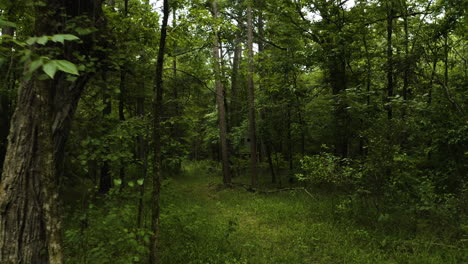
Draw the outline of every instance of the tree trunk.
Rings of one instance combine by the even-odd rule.
[[[232,71],[231,82],[231,90],[230,113],[230,121],[231,127],[239,126],[239,120],[238,116],[240,111],[238,102],[239,98],[238,99],[239,84],[238,80],[239,74],[239,65],[240,59],[242,55],[242,48],[241,44],[240,37],[236,37],[234,44],[235,45],[234,52]]]
[[[60,242],[60,226],[52,226],[52,219],[57,219],[58,203],[56,199],[58,184],[54,164],[54,150],[52,126],[51,96],[49,88],[53,85],[51,81],[31,81],[22,87],[18,102],[21,107],[17,107],[12,122],[9,144],[4,165],[0,197],[1,203],[1,238],[0,245],[1,249],[0,256],[1,263],[45,263],[49,261],[47,254],[42,254],[41,251],[50,250],[50,263],[63,263]]]
[[[436,74],[437,66],[438,59],[436,55],[434,55],[434,60],[432,64],[432,68],[431,75],[429,83],[428,92],[428,101],[427,101],[429,105],[432,103],[433,86],[434,80]]]
[[[220,133],[220,139],[221,155],[223,171],[223,181],[225,185],[230,185],[231,183],[230,167],[229,160],[229,153],[227,141],[227,129],[226,112],[224,100],[224,89],[221,80],[220,58],[219,51],[218,31],[214,28],[213,45],[213,66],[215,75],[216,95],[216,101],[218,108],[218,118]],[[214,0],[212,4],[212,14],[215,19],[218,17],[217,2],[218,1]]]
[[[137,146],[138,158],[140,162],[139,168],[140,176],[143,180],[143,184],[139,187],[139,201],[137,217],[137,227],[142,229],[143,225],[143,206],[144,208],[143,200],[147,179],[148,160],[147,157],[147,143],[143,135],[139,135],[137,138]],[[144,83],[142,83],[140,87],[142,92],[138,95],[137,102],[137,117],[143,120],[145,118],[144,105],[145,101],[144,92]]]
[[[293,172],[292,174],[293,168],[293,154],[291,128],[291,107],[288,103],[287,110],[287,153],[289,165],[289,173],[288,180],[291,184],[293,181]]]
[[[240,116],[239,93],[239,80],[238,82],[240,61],[242,54],[242,49],[240,36],[237,35],[234,41],[234,52],[232,68],[231,83],[230,109],[229,114],[228,131],[231,132],[233,127],[237,127],[240,125],[240,121],[239,114]],[[234,156],[238,156],[237,148],[234,147],[236,142],[229,141],[229,149],[230,153]],[[233,169],[233,177],[238,175],[238,171]]]
[[[393,117],[393,113],[391,104],[391,100],[393,96],[394,92],[393,81],[393,50],[392,45],[393,23],[393,18],[394,14],[392,0],[387,1],[387,89],[386,104],[385,108],[387,109],[387,116],[390,121]]]
[[[119,87],[120,91],[118,99],[120,101],[118,102],[119,120],[120,122],[124,122],[125,120],[124,108],[125,104],[125,97],[126,89],[125,85],[126,77],[126,69],[125,65],[123,65],[121,70],[120,71],[120,82]],[[121,190],[125,185],[125,163],[124,165],[122,161],[119,170],[119,179],[120,177],[122,183],[120,186]]]
[[[346,109],[347,106],[345,102],[346,90],[347,87],[346,64],[343,52],[334,58],[334,62],[331,68],[330,76],[332,80],[332,84],[334,100],[334,121],[335,125],[334,129],[335,137],[335,155],[345,158],[348,156],[349,132],[349,115]]]
[[[247,9],[247,30],[249,66],[248,79],[248,85],[249,107],[249,127],[250,149],[250,162],[251,184],[254,188],[258,185],[257,164],[257,150],[256,133],[255,110],[254,83],[253,77],[254,73],[254,63],[253,40],[253,21],[252,8],[250,3]]]
[[[174,84],[173,88],[174,112],[174,117],[178,118],[181,114],[181,105],[179,101],[179,90],[178,88],[179,84],[177,81],[177,56],[175,55],[177,50],[177,42],[175,40],[173,50],[174,48],[174,55],[172,63],[173,69],[173,76]],[[175,140],[183,145],[181,137],[183,136],[180,124],[178,120],[176,119],[171,128],[172,132],[172,135]],[[175,154],[177,157],[177,163],[175,164],[175,168],[173,168],[175,173],[179,173],[181,169],[182,153],[179,148]],[[173,7],[172,14],[173,19],[172,20],[172,28],[175,29],[177,25],[176,24],[177,19],[176,14],[176,9],[177,8]]]
[[[150,255],[149,262],[155,264],[160,263],[159,254],[159,232],[160,198],[161,172],[161,166],[162,162],[161,155],[161,136],[162,132],[161,121],[161,116],[163,109],[163,79],[162,79],[167,32],[167,28],[169,13],[169,5],[168,0],[164,0],[163,5],[163,19],[161,27],[161,33],[155,75],[155,86],[153,100],[153,148],[154,152],[153,171],[153,185],[151,205],[153,206],[152,211],[152,229],[153,235],[151,236],[150,247]]]
[[[112,183],[109,161],[104,160],[100,170],[99,193],[104,194],[108,193],[111,187]],[[112,111],[112,104],[110,95],[108,94],[107,83],[107,74],[105,68],[102,74],[102,85],[103,99],[103,103],[105,106],[102,112],[102,116],[104,120],[103,124],[107,124],[107,120]],[[107,127],[107,125],[104,126]]]
[[[404,63],[403,68],[404,66],[403,79],[403,98],[405,101],[408,99],[409,87],[409,71],[410,67],[409,54],[409,39],[408,24],[407,5],[406,0],[402,0],[403,23],[404,27],[404,46],[405,52]],[[405,114],[405,108],[403,114],[404,116]]]
[[[63,263],[63,257],[61,245],[61,226],[58,197],[58,179],[62,171],[61,163],[64,155],[64,147],[70,127],[71,121],[82,90],[89,77],[85,74],[73,82],[66,81],[66,75],[58,72],[54,80],[39,80],[33,76],[31,80],[23,82],[19,91],[17,105],[12,118],[9,139],[0,187],[0,263],[41,263]],[[63,7],[63,1],[55,0],[48,0],[45,5],[36,7],[35,35],[39,36],[56,34],[54,25],[64,22],[62,11],[66,11],[69,16],[82,16],[86,13],[95,15],[90,20],[101,18],[101,1],[80,1],[68,2]],[[95,40],[84,38],[81,45],[67,44],[74,49],[65,49],[65,59],[72,60],[71,50],[79,50],[87,52],[91,49],[90,43]]]
[[[120,67],[120,79],[119,88],[120,92],[118,96],[118,109],[119,121],[121,122],[125,121],[124,107],[125,105],[125,96],[126,90],[125,83],[127,71],[125,63],[123,63]],[[119,165],[120,165],[119,172],[119,179],[121,180],[120,189],[122,191],[125,186],[125,164],[121,161]],[[123,14],[124,18],[126,18],[128,14],[128,0],[124,0],[124,7]]]
[[[269,167],[270,172],[271,176],[271,182],[276,184],[277,179],[272,159],[272,142],[270,132],[265,129],[264,130],[261,136],[262,138],[262,142],[264,146],[265,153]],[[264,25],[263,14],[260,10],[258,18],[258,35],[260,40],[258,42],[258,51],[261,56],[265,50],[264,45],[262,39],[264,39]],[[259,90],[262,91],[263,89],[264,71],[260,70],[260,79]],[[261,110],[260,118],[266,123],[267,117],[267,111],[264,109]],[[263,8],[264,3],[262,0],[260,3],[260,8]]]
[[[372,69],[371,58],[367,41],[367,31],[366,31],[363,36],[363,41],[366,59],[366,106],[369,107],[370,105],[371,99],[370,90],[371,92],[372,81],[371,77]],[[362,134],[359,138],[360,140],[359,145],[360,155],[367,155],[367,150],[366,146],[367,138],[363,135]],[[366,127],[366,126],[363,118],[360,118],[360,129],[365,131]]]
[[[13,50],[11,44],[7,43],[2,47],[7,49],[9,54],[8,58],[0,68],[0,177],[2,172],[4,158],[6,153],[8,132],[9,131],[11,115],[11,97],[9,94],[10,89],[11,79],[13,64]],[[12,36],[14,35],[14,28],[10,27],[3,27],[2,30],[2,34],[3,36],[7,35]]]

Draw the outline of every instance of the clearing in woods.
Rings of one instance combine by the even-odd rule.
[[[466,261],[466,250],[445,244],[428,231],[409,234],[404,229],[385,222],[381,219],[371,226],[360,225],[350,218],[339,196],[323,193],[315,193],[311,196],[302,190],[265,193],[252,192],[243,187],[225,188],[219,185],[220,176],[203,168],[194,166],[188,169],[184,174],[167,181],[163,189],[162,198],[161,235],[163,263],[356,263],[461,263]],[[248,182],[248,178],[242,179],[236,178],[235,182]],[[267,181],[267,177],[262,178]]]

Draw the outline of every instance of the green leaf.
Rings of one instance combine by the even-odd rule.
[[[83,35],[87,35],[97,31],[97,29],[95,28],[84,28],[79,27],[75,28],[75,30],[78,34]]]
[[[62,36],[64,40],[72,41],[75,40],[79,40],[79,37],[76,36],[71,34],[62,34],[64,35],[60,35]]]
[[[46,36],[42,36],[38,38],[37,38],[36,42],[41,45],[45,45],[48,41],[50,39]]]
[[[138,179],[137,181],[138,185],[142,186],[144,182],[144,179]]]
[[[5,20],[1,18],[0,19],[0,27],[11,27],[15,28],[18,26],[15,23]]]
[[[76,75],[79,75],[78,70],[75,64],[66,60],[54,60],[55,64],[56,63],[58,70],[68,73]]]
[[[59,42],[63,44],[64,42],[64,40],[63,35],[53,35],[51,39],[51,40],[55,42]]]
[[[55,42],[59,42],[63,44],[65,40],[69,40],[70,41],[75,40],[79,40],[79,38],[73,35],[69,34],[56,34],[58,35],[53,35],[51,39]]]
[[[10,40],[15,44],[19,46],[20,47],[24,47],[25,45],[25,43],[14,39]]]
[[[36,44],[37,38],[38,37],[31,37],[27,39],[26,42],[28,45],[33,45],[35,42]]]
[[[56,61],[51,61],[47,63],[46,63],[43,67],[44,72],[51,78],[53,79],[55,74],[57,70],[57,66]]]
[[[122,184],[122,180],[120,179],[114,179],[113,181],[115,186],[116,184],[117,186]]]
[[[134,187],[135,185],[133,181],[129,181],[127,184],[129,185],[127,186]]]
[[[37,69],[43,65],[43,61],[42,58],[38,58],[40,59],[35,60],[32,62],[31,63],[29,67],[29,72],[32,73],[37,70]]]

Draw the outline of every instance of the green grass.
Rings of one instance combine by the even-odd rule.
[[[462,249],[429,240],[430,234],[408,240],[406,236],[390,235],[385,232],[359,226],[345,216],[337,215],[334,209],[336,202],[334,197],[321,194],[312,198],[303,191],[291,191],[263,194],[249,192],[242,188],[223,188],[219,186],[220,179],[217,174],[210,174],[199,168],[190,167],[188,173],[173,180],[163,194],[162,243],[164,263],[462,263],[467,260]],[[244,181],[247,179],[235,179],[235,181]]]
[[[368,225],[359,225],[350,217],[335,209],[339,202],[335,194],[314,193],[314,199],[302,191],[289,191],[263,194],[250,192],[241,187],[223,188],[220,184],[219,170],[208,171],[205,165],[199,163],[186,165],[185,172],[170,180],[166,180],[162,188],[161,235],[161,255],[162,263],[266,263],[408,263],[467,263],[466,250],[458,243],[449,243],[438,236],[429,232],[408,235],[402,232],[390,232],[386,229]],[[74,224],[68,226],[68,263],[143,263],[146,258],[145,239],[138,239],[138,235],[147,238],[148,232],[134,229],[136,202],[130,195],[125,199],[112,199],[85,212],[90,219],[85,231],[78,236],[78,225]],[[84,253],[89,255],[89,251],[98,252],[82,261]],[[86,238],[87,244],[77,243]],[[233,180],[247,182],[247,178]],[[103,238],[114,243],[103,242]],[[70,231],[73,236],[76,241],[70,238]]]

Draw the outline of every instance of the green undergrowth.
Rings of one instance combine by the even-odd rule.
[[[310,263],[464,263],[468,261],[462,242],[450,241],[429,231],[411,234],[396,232],[397,228],[390,228],[358,224],[353,218],[334,210],[338,203],[335,195],[323,193],[312,193],[312,197],[304,191],[297,190],[268,193],[253,193],[242,187],[224,188],[221,184],[219,168],[207,162],[184,164],[184,173],[164,181],[161,197],[161,263],[168,263]],[[71,212],[67,219],[65,235],[68,263],[146,263],[147,251],[145,247],[150,234],[148,230],[149,220],[148,197],[146,197],[145,226],[140,229],[136,228],[137,197],[136,190],[129,189],[125,192],[112,194]],[[247,179],[233,179],[238,182]]]

